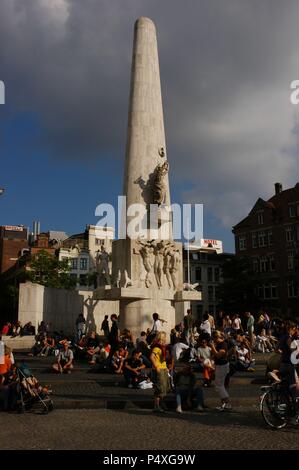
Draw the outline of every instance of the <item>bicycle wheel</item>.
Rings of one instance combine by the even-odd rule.
[[[264,394],[261,399],[260,406],[260,410],[262,414],[263,418],[267,425],[274,429],[280,429],[286,426],[290,410],[289,409],[289,402],[286,396],[280,391],[271,389]]]

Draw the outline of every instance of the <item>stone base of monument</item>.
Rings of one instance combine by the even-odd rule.
[[[188,302],[196,300],[201,300],[201,292],[193,291],[181,291],[175,292],[174,290],[165,288],[139,288],[135,287],[117,288],[109,286],[105,286],[97,289],[94,293],[94,299],[99,300],[118,300],[120,307],[119,315],[120,323],[120,328],[127,328],[136,336],[140,336],[141,331],[145,331],[152,326],[152,314],[157,312],[160,318],[166,321],[163,326],[167,334],[170,334],[171,329],[182,320],[181,315],[177,318],[175,306],[175,302]]]

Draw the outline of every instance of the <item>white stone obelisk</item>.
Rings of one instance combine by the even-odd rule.
[[[153,178],[156,168],[167,161],[160,77],[156,31],[154,23],[149,18],[141,17],[135,22],[130,92],[127,137],[124,183],[124,193],[127,199],[127,207],[135,203],[141,203],[147,205],[155,203],[153,195]],[[164,177],[165,191],[165,198],[163,202],[166,206],[170,205],[169,183],[168,174]]]
[[[175,303],[192,300],[194,293],[183,293],[183,275],[182,244],[172,240],[171,215],[163,210],[170,207],[170,199],[167,156],[165,138],[159,66],[156,31],[154,24],[149,18],[141,17],[135,22],[129,106],[124,184],[123,193],[126,197],[126,210],[136,203],[142,204],[145,209],[145,236],[136,238],[129,235],[113,242],[112,251],[112,285],[99,287],[94,298],[106,300],[119,300],[120,327],[130,329],[132,333],[138,335],[152,325],[152,314],[156,312],[166,321],[165,328],[168,333],[176,323]],[[158,222],[158,229],[155,233],[149,225],[149,207],[154,205]],[[123,222],[128,229],[133,216],[129,216],[126,212]],[[161,236],[159,229],[165,227],[167,236]]]

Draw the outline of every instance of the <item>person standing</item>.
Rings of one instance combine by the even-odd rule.
[[[153,313],[152,317],[153,319],[153,324],[152,329],[150,333],[147,338],[147,343],[150,344],[154,341],[158,333],[162,331],[163,329],[163,324],[166,323],[168,323],[164,320],[159,318],[159,314],[157,313]]]
[[[246,312],[245,314],[247,318],[247,330],[251,347],[253,346],[254,342],[254,326],[255,320],[253,316],[250,312]]]
[[[226,342],[223,337],[222,333],[216,330],[213,334],[213,341],[211,341],[209,345],[211,349],[211,352],[214,358],[215,366],[215,385],[220,397],[221,401],[221,405],[216,410],[221,411],[231,410],[232,408],[229,402],[229,396],[227,388],[225,386],[225,379],[229,371],[228,351],[228,347]]]
[[[291,360],[291,356],[292,352],[296,350],[296,344],[294,344],[294,340],[297,336],[297,327],[296,323],[292,321],[288,321],[286,325],[286,332],[280,339],[279,345],[279,349],[281,352],[281,361],[280,370],[281,379],[286,382],[295,405],[295,416],[293,420],[292,419],[292,424],[299,425],[299,391],[297,387],[297,373],[294,365]]]
[[[110,331],[109,326],[108,315],[105,315],[101,325],[101,332],[102,330],[104,334],[107,339],[109,338],[109,335]]]
[[[112,357],[112,356],[116,350],[119,344],[119,333],[118,322],[118,318],[116,314],[112,314],[110,318],[112,323],[110,332],[109,333],[109,342],[111,347],[110,352],[110,357]]]
[[[150,359],[152,363],[153,372],[152,377],[154,385],[154,412],[164,412],[164,409],[160,406],[161,402],[168,392],[170,388],[168,371],[166,361],[166,332],[159,332],[157,336],[152,345],[152,350],[151,354]]]

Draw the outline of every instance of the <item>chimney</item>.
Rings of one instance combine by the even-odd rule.
[[[275,195],[277,195],[281,193],[283,189],[282,186],[282,184],[280,183],[275,183]]]
[[[37,235],[41,234],[40,233],[40,222],[34,221],[33,224],[33,240],[36,241],[37,239]]]

